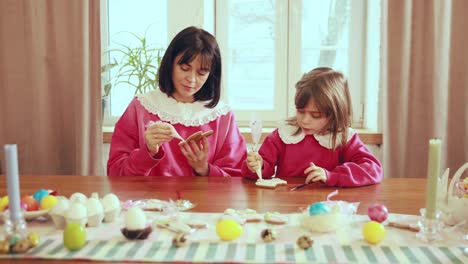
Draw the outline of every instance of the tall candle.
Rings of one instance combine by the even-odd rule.
[[[440,172],[441,150],[441,139],[429,139],[429,151],[427,173],[426,200],[426,217],[430,219],[435,219],[437,210],[437,202],[438,188]]]
[[[6,166],[7,182],[7,188],[9,200],[8,211],[9,209],[10,219],[13,223],[18,222],[21,218],[20,196],[19,185],[18,161],[17,156],[17,145],[10,144],[4,146]]]

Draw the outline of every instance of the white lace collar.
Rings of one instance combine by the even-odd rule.
[[[286,122],[280,122],[278,128],[278,132],[281,139],[285,144],[294,144],[298,143],[304,139],[306,135],[301,129],[297,135],[293,135],[297,128],[297,127],[290,125]],[[328,149],[332,149],[332,136],[329,132],[329,134],[320,135],[314,134],[314,138],[318,141],[320,145]],[[350,128],[349,129],[348,137],[347,141],[349,141],[352,136],[356,133],[354,129]],[[339,133],[336,139],[338,143],[341,142],[342,133]]]
[[[230,108],[222,102],[219,102],[215,108],[205,108],[206,101],[197,101],[193,103],[182,103],[177,101],[173,98],[168,96],[158,89],[157,89],[144,94],[140,94],[136,96],[143,107],[152,114],[158,115],[161,120],[174,124],[182,124],[186,126],[199,126],[211,122],[220,116],[224,115],[230,111]]]

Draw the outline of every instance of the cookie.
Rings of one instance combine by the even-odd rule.
[[[212,130],[208,130],[210,131],[206,131],[202,133],[203,138],[204,137],[208,137],[212,135],[213,133],[214,135],[214,131]]]
[[[197,131],[199,132],[196,132],[191,135],[187,138],[186,137],[185,142],[186,142],[195,141],[193,140],[197,141],[201,139],[203,132],[201,131]]]
[[[270,224],[279,225],[286,224],[287,222],[287,218],[279,213],[277,212],[267,212],[264,216],[265,223],[266,222]]]
[[[256,186],[264,188],[272,188],[272,189],[282,185],[287,185],[287,181],[277,178],[273,178],[271,179],[258,179],[255,184]]]

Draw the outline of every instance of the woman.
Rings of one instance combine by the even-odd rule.
[[[177,34],[171,42],[164,55],[158,73],[159,89],[135,97],[117,123],[113,135],[107,167],[109,176],[130,175],[159,176],[241,176],[241,166],[246,157],[246,144],[236,124],[233,113],[226,104],[220,102],[221,58],[218,44],[214,37],[205,30],[194,27],[188,27]],[[182,141],[174,137],[178,134],[185,139],[195,132],[213,130],[214,134],[208,137],[202,135],[201,139],[188,142]]]

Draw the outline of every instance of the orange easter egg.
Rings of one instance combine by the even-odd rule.
[[[33,196],[28,195],[30,196],[23,196],[21,200],[28,205],[28,211],[35,211],[39,210],[39,204],[33,197]]]

